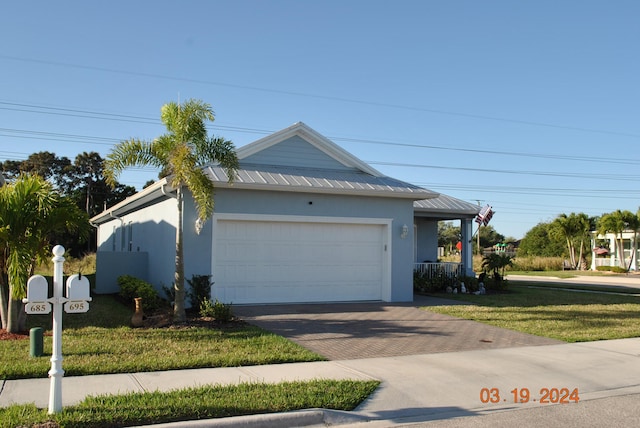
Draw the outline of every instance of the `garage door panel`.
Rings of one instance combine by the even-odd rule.
[[[294,222],[218,220],[214,239],[214,296],[223,301],[237,303],[272,303],[357,300],[380,300],[382,295],[384,256],[383,246],[385,226],[380,224],[347,224]]]

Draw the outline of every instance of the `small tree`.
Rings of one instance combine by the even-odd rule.
[[[26,284],[29,277],[33,272],[37,263],[45,259],[49,254],[51,235],[65,231],[75,233],[86,239],[90,227],[87,215],[70,200],[62,197],[54,191],[51,184],[37,175],[20,176],[15,182],[0,187],[0,264],[2,268],[0,302],[3,327],[9,332],[14,333],[25,329],[25,317],[18,318],[23,308],[21,299],[26,297]]]
[[[105,159],[104,174],[108,183],[114,186],[119,175],[126,167],[148,165],[162,168],[162,176],[167,177],[171,186],[175,188],[177,207],[176,249],[174,283],[175,294],[174,309],[174,320],[178,322],[186,321],[183,234],[183,202],[185,188],[191,192],[198,212],[199,220],[205,221],[213,214],[214,202],[213,196],[214,185],[200,167],[207,163],[217,162],[225,168],[230,181],[234,178],[239,163],[232,142],[221,138],[208,138],[205,123],[214,120],[214,114],[210,105],[198,100],[189,100],[181,104],[172,102],[164,105],[161,110],[161,119],[167,129],[166,133],[152,141],[132,139],[119,143]]]
[[[498,253],[491,253],[483,256],[482,267],[483,271],[488,273],[492,273],[493,280],[498,288],[501,288],[502,283],[504,276],[505,268],[512,265],[513,261],[509,255]]]

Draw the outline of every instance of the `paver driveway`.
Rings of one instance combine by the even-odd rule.
[[[287,338],[331,360],[341,360],[376,357],[387,357],[484,349],[557,344],[562,342],[430,312],[418,307],[442,304],[459,304],[459,302],[416,296],[415,302],[402,304],[381,302],[353,303],[306,304],[234,306],[235,314],[253,324]]]

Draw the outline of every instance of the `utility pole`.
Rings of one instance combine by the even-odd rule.
[[[482,223],[481,222],[478,226],[477,237],[477,251],[480,256],[482,254],[480,246],[480,229],[482,225]],[[477,202],[478,207],[482,206],[481,205],[481,200],[476,200]]]

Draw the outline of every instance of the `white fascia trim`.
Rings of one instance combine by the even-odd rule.
[[[121,211],[128,206],[133,204],[139,200],[158,191],[167,196],[165,189],[166,185],[170,187],[169,192],[176,191],[173,187],[168,184],[167,178],[163,178],[150,186],[131,196],[90,219],[90,223],[96,223],[105,218],[111,218],[115,212]]]
[[[385,218],[340,217],[320,216],[284,215],[256,214],[244,214],[222,213],[215,213],[212,217],[214,221],[223,221],[227,220],[240,221],[254,221],[277,222],[312,223],[341,224],[360,224],[383,225],[391,227],[393,219]]]
[[[345,166],[356,168],[364,172],[377,177],[381,177],[385,175],[349,153],[333,142],[302,122],[299,122],[291,126],[261,139],[240,148],[236,151],[238,159],[243,159],[291,137],[297,135],[320,150]]]

